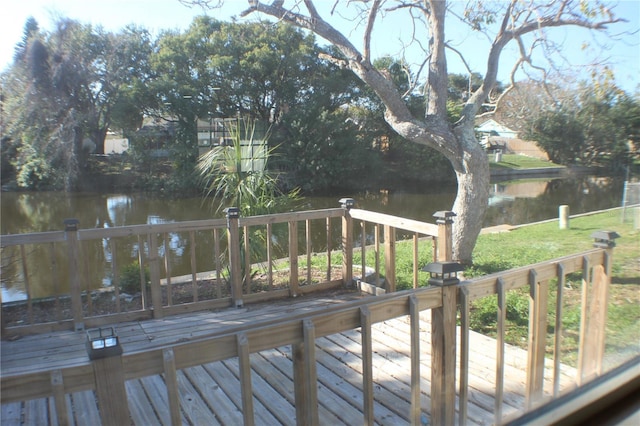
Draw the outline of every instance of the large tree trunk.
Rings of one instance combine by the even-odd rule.
[[[490,178],[488,158],[475,139],[461,142],[464,146],[463,163],[462,169],[455,168],[458,183],[457,194],[452,210],[458,216],[454,218],[453,235],[453,259],[462,263],[468,264],[472,263],[472,253],[478,236],[482,228],[483,219],[487,208],[490,184]]]

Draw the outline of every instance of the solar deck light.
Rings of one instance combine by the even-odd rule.
[[[458,284],[460,281],[457,275],[457,273],[464,270],[464,266],[456,262],[436,262],[428,264],[421,270],[430,274],[429,285],[445,286]]]
[[[223,211],[226,215],[227,219],[238,219],[240,216],[240,209],[236,207],[228,207],[223,210]]]
[[[122,354],[123,350],[119,342],[119,339],[113,327],[107,327],[101,328],[90,329],[86,331],[87,339],[86,345],[88,354],[91,360],[103,358]]]
[[[63,222],[65,227],[65,231],[68,232],[77,231],[78,229],[79,220],[77,219],[72,218],[68,219],[65,219]]]
[[[355,200],[352,198],[341,198],[339,201],[343,209],[349,209],[355,206]]]
[[[433,214],[433,217],[437,218],[436,219],[436,223],[439,224],[447,224],[453,223],[453,217],[454,217],[458,216],[452,211],[438,211]]]
[[[615,247],[616,243],[615,244],[615,239],[621,236],[614,231],[597,231],[590,235],[595,240],[593,246],[597,248],[611,248]]]

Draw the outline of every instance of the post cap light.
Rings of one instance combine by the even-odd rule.
[[[86,346],[89,357],[91,360],[103,358],[122,354],[122,348],[120,344],[119,339],[113,327],[106,327],[104,328],[100,328],[90,329],[86,331],[87,340],[86,342]]]
[[[355,200],[352,198],[341,198],[339,201],[343,209],[349,209],[355,206]]]
[[[597,248],[611,248],[615,247],[615,240],[621,236],[614,231],[606,231],[597,231],[591,234],[591,237],[594,238],[594,242],[593,246]]]
[[[79,220],[74,218],[70,218],[68,219],[64,219],[63,223],[65,227],[65,232],[77,231],[78,229]]]
[[[454,217],[458,216],[452,211],[438,211],[433,214],[433,215],[436,219],[437,224],[438,223],[453,223],[453,217]]]
[[[223,210],[225,213],[227,218],[230,219],[236,219],[240,217],[240,209],[236,207],[228,207]]]
[[[457,276],[457,273],[464,270],[464,266],[456,262],[436,262],[427,264],[421,271],[430,273],[429,284],[442,286],[458,284],[460,281]]]

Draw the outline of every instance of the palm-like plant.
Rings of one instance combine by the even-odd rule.
[[[204,183],[206,197],[211,199],[212,204],[216,204],[218,211],[227,206],[233,206],[240,209],[241,215],[246,216],[271,213],[298,196],[298,191],[284,193],[279,189],[277,180],[267,167],[268,160],[273,154],[274,148],[269,148],[268,143],[269,131],[261,138],[256,138],[256,126],[255,121],[240,118],[236,121],[224,123],[228,126],[231,143],[217,146],[200,157],[197,167],[200,176]]]
[[[299,197],[298,189],[285,194],[279,187],[277,179],[267,168],[268,159],[273,155],[273,149],[268,146],[269,131],[261,138],[256,138],[256,122],[245,119],[239,119],[234,122],[226,122],[230,136],[230,143],[217,146],[201,156],[197,165],[197,170],[204,184],[206,198],[211,200],[212,205],[217,205],[217,213],[224,207],[238,207],[242,216],[258,215],[272,213]],[[242,244],[245,238],[241,238],[241,266],[245,264],[244,259],[248,250],[251,254],[251,263],[262,261],[266,258],[266,235],[262,230],[254,229],[251,235],[251,247],[245,248]],[[243,271],[244,277],[252,271]]]

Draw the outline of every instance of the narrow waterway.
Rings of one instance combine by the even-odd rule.
[[[62,230],[65,218],[78,218],[80,228],[97,228],[185,221],[222,217],[210,203],[199,198],[170,199],[141,194],[118,194],[39,192],[32,193],[2,192],[0,196],[1,208],[1,235]],[[622,198],[623,183],[616,179],[596,177],[524,180],[492,184],[490,203],[483,226],[530,223],[557,217],[559,205],[569,205],[571,214],[575,214],[619,206]],[[290,206],[291,210],[308,210],[339,207],[339,198],[352,197],[360,208],[434,223],[433,214],[437,211],[450,209],[455,196],[455,187],[411,187],[400,191],[388,191],[308,197],[295,205]],[[12,249],[2,249],[2,302],[24,299],[24,275],[16,251]],[[96,247],[89,258],[87,267],[92,277],[91,289],[111,284],[111,254],[105,241],[102,247]],[[190,274],[188,239],[182,235],[171,235],[170,245],[173,275]],[[29,278],[31,282],[47,282],[42,278],[51,273],[50,268],[37,260],[43,254],[34,249],[29,255]],[[136,242],[118,248],[118,265],[128,265],[137,259],[138,248]],[[204,270],[212,266],[210,241],[204,241],[198,248],[198,270]],[[31,297],[44,297],[51,294],[50,288],[33,287]],[[336,222],[333,247],[338,247],[340,232]],[[325,229],[319,229],[317,234],[323,234]],[[323,247],[313,247],[320,251]]]

